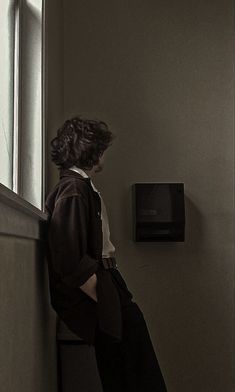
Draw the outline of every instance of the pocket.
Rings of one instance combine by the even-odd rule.
[[[88,294],[79,287],[80,295],[80,301],[82,302],[87,301],[92,302],[96,304],[97,304],[97,301],[94,299]],[[97,294],[97,286],[96,287],[96,296]],[[98,285],[98,277],[97,279],[97,283]],[[98,296],[97,297],[98,299]]]
[[[102,269],[98,269],[96,272],[97,280],[97,285],[96,289],[98,302],[100,298],[101,300],[104,294],[104,297],[107,297],[106,290],[108,291],[110,287],[110,285],[116,289],[116,288],[107,270]]]

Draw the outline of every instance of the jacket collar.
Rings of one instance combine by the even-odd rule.
[[[87,174],[84,170],[76,166],[73,166],[68,169],[74,171],[78,173],[83,177],[88,178],[90,179],[90,184],[91,184],[94,191],[100,194],[100,193],[96,188],[91,179]]]
[[[60,179],[65,178],[74,178],[79,179],[86,182],[94,192],[97,196],[98,194],[100,199],[101,198],[101,194],[100,193],[96,188],[93,183],[90,177],[85,177],[83,176],[79,173],[73,170],[67,169],[60,169],[59,171],[59,175]]]

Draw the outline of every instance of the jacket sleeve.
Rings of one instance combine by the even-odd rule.
[[[63,283],[71,287],[78,287],[85,283],[87,279],[97,271],[98,267],[98,262],[87,254],[88,231],[89,229],[88,225],[89,219],[88,206],[82,195],[79,194],[66,197],[60,197],[57,201],[49,223],[49,232],[48,237],[52,266],[53,270]]]

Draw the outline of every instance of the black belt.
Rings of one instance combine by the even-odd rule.
[[[114,268],[117,269],[117,265],[115,257],[109,257],[107,258],[102,258],[100,262],[103,268],[106,269]]]

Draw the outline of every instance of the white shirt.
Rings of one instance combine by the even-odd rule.
[[[90,177],[90,181],[93,188],[99,195],[101,200],[101,214],[102,224],[103,240],[102,257],[104,258],[109,257],[113,257],[115,252],[115,248],[110,239],[110,233],[108,217],[106,208],[102,197],[101,196],[100,192],[97,190],[92,181]],[[78,166],[73,166],[69,168],[69,169],[77,172],[83,176],[84,177],[88,178],[89,176],[82,169],[77,167]]]

